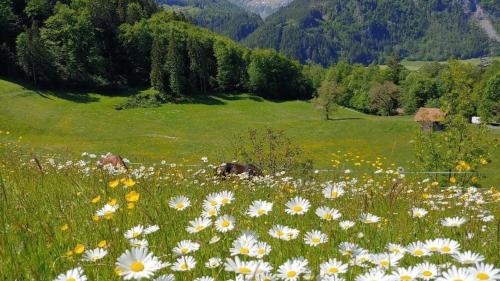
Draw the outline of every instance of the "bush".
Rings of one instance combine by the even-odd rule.
[[[291,139],[286,136],[283,131],[277,131],[267,128],[262,130],[250,129],[248,133],[239,135],[234,138],[233,146],[235,159],[256,165],[265,172],[273,174],[282,171],[289,171],[293,174],[307,174],[313,171],[313,161],[306,156],[303,150],[300,146],[294,144]]]

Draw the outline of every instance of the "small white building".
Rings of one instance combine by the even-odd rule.
[[[474,124],[481,124],[481,117],[475,116],[474,115],[471,119],[471,123]]]

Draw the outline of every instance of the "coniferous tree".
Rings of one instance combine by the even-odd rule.
[[[160,38],[154,38],[151,51],[151,69],[150,76],[151,86],[159,91],[165,93],[168,89],[168,78],[166,77],[166,73],[164,67],[165,63],[165,59],[164,50],[162,50],[161,42]]]
[[[184,76],[185,72],[185,63],[181,46],[177,41],[173,32],[171,32],[169,36],[168,51],[166,61],[166,66],[169,76],[169,85],[173,95],[180,96],[186,93],[186,77]]]

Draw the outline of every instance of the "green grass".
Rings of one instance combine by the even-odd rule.
[[[342,108],[333,116],[339,120],[325,121],[313,105],[305,101],[271,102],[246,94],[208,97],[193,104],[170,104],[157,108],[136,109],[117,111],[113,106],[126,100],[126,96],[108,96],[95,93],[43,92],[30,90],[9,81],[0,80],[0,130],[12,132],[10,137],[21,137],[21,144],[35,153],[57,153],[75,157],[83,152],[102,153],[111,152],[120,154],[136,163],[147,163],[155,161],[198,163],[200,157],[207,156],[214,161],[230,161],[233,157],[231,144],[236,134],[245,133],[248,129],[269,127],[283,130],[313,158],[317,168],[330,168],[332,154],[338,151],[354,153],[365,158],[386,157],[388,162],[407,167],[412,159],[413,149],[411,141],[418,127],[411,116],[395,117],[381,117],[368,115]],[[500,158],[484,171],[490,178],[487,183],[494,184],[500,182],[500,176],[493,171],[500,169]]]
[[[414,71],[419,69],[424,65],[432,63],[431,61],[411,61],[405,60],[401,62],[406,68],[412,71]],[[473,58],[475,59],[459,60],[464,63],[469,63],[473,65],[479,65],[480,61],[480,58]],[[495,61],[500,61],[500,56],[495,56],[497,57],[491,57],[490,60]],[[439,62],[445,64],[448,62],[446,61],[442,61],[444,62]]]
[[[95,167],[95,162],[87,162],[86,166],[68,165],[61,158],[53,167],[46,162],[47,158],[41,158],[46,173],[42,176],[34,165],[28,163],[26,157],[13,152],[15,146],[7,145],[0,148],[0,275],[9,280],[51,280],[59,274],[77,266],[82,266],[90,280],[120,280],[113,272],[115,260],[131,246],[123,236],[125,231],[138,224],[146,225],[157,224],[161,231],[144,237],[149,243],[150,250],[164,262],[174,262],[178,258],[171,252],[179,241],[188,239],[202,244],[200,250],[192,254],[198,263],[194,270],[183,273],[175,273],[177,280],[192,280],[203,275],[213,276],[217,280],[228,280],[235,277],[221,268],[212,270],[204,267],[204,263],[211,257],[227,258],[233,241],[243,230],[251,230],[272,247],[272,252],[263,259],[271,263],[275,269],[289,259],[301,256],[307,258],[314,274],[318,274],[319,264],[333,257],[347,263],[350,259],[339,252],[340,242],[355,242],[372,253],[382,253],[387,243],[398,243],[405,246],[413,242],[439,238],[455,239],[461,246],[461,250],[469,250],[485,256],[487,262],[499,265],[499,203],[500,193],[483,193],[466,196],[432,187],[430,183],[419,184],[409,177],[403,180],[392,174],[367,174],[359,178],[359,183],[349,183],[344,196],[333,200],[323,198],[320,178],[313,184],[287,183],[278,178],[268,181],[269,185],[236,180],[215,181],[210,172],[193,174],[185,169],[159,165],[152,167],[153,171],[135,179],[136,185],[127,188],[122,184],[114,188],[107,187],[110,180],[128,177],[135,173],[112,176]],[[236,228],[226,233],[217,232],[213,226],[196,234],[189,234],[185,229],[190,221],[200,216],[203,202],[209,193],[230,190],[235,194],[234,202],[220,209],[220,215],[227,214],[236,217]],[[340,228],[338,221],[323,221],[314,214],[315,209],[322,206],[338,209],[342,214],[341,220],[355,221],[357,225],[347,231]],[[95,263],[82,260],[82,254],[73,252],[78,244],[84,245],[85,249],[94,249],[102,239],[107,241],[108,256]],[[285,202],[298,195],[311,201],[311,209],[304,215],[291,216],[285,213]],[[300,229],[300,236],[295,241],[283,241],[272,238],[268,233],[269,229],[278,224]],[[265,200],[275,205],[269,215],[258,218],[250,218],[244,214],[253,200]],[[449,255],[435,254],[431,257],[417,258],[408,255],[400,261],[400,266],[412,266],[427,260],[437,264],[453,261]],[[96,221],[91,217],[111,199],[115,199],[120,208],[109,220],[103,219]],[[329,241],[317,247],[306,246],[303,239],[305,232],[319,230],[328,236]],[[179,195],[188,196],[192,205],[184,211],[176,211],[168,206],[169,199]],[[455,229],[441,226],[441,218],[462,216],[468,220],[465,225]],[[358,219],[364,211],[382,217],[380,223],[364,224]],[[429,209],[429,214],[421,219],[414,219],[408,214],[413,206]],[[141,195],[132,210],[127,208],[126,196],[132,189]],[[345,277],[350,281],[363,272],[363,268],[351,267]],[[493,221],[483,223],[477,215],[485,213],[495,215]],[[349,180],[348,176],[327,175],[326,180]],[[216,234],[222,239],[214,245],[207,242]],[[477,196],[483,197],[483,204],[475,205]],[[442,206],[432,211],[430,201]],[[474,233],[473,239],[466,239],[466,233]],[[168,268],[160,273],[171,273]],[[55,168],[61,163],[65,168]],[[99,195],[101,200],[92,200]],[[82,172],[88,166],[90,171]]]

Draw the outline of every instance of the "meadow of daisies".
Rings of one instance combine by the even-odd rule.
[[[485,189],[444,185],[427,178],[415,178],[404,175],[380,159],[358,160],[370,168],[357,173],[358,166],[348,166],[354,155],[346,154],[337,162],[338,171],[316,174],[299,178],[286,172],[250,179],[243,176],[222,179],[214,174],[214,164],[204,158],[195,166],[163,162],[132,166],[129,170],[98,167],[99,155],[83,153],[81,159],[71,160],[48,156],[36,160],[16,155],[15,148],[0,154],[0,196],[1,216],[0,239],[0,280],[47,280],[70,281],[101,280],[310,280],[401,281],[424,280],[453,281],[485,281],[500,280],[500,192],[494,188]]]

